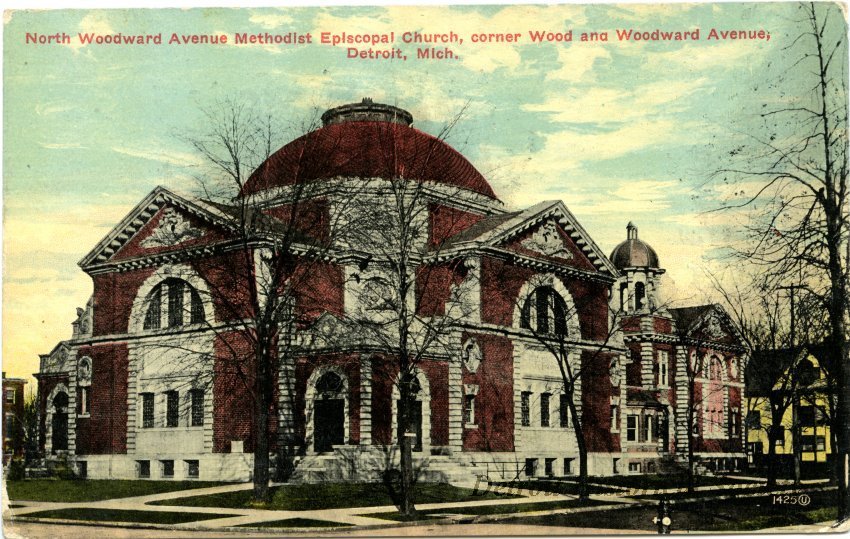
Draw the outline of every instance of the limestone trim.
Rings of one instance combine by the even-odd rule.
[[[341,367],[334,365],[324,365],[316,368],[311,374],[307,382],[305,397],[305,415],[306,419],[305,440],[306,452],[309,454],[315,454],[314,445],[314,434],[315,430],[314,417],[314,402],[316,398],[316,391],[315,386],[322,376],[328,373],[333,373],[340,377],[342,382],[342,386],[339,392],[344,401],[344,444],[348,445],[351,438],[350,423],[350,392],[348,376]]]

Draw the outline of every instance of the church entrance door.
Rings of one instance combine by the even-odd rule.
[[[317,452],[326,452],[331,451],[333,445],[342,445],[344,442],[344,399],[323,399],[314,401],[314,423],[315,427],[314,442],[314,450]]]
[[[63,392],[57,395],[53,401],[54,409],[52,419],[52,452],[63,451],[68,450],[68,395]]]

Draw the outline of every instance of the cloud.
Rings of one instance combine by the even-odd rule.
[[[59,150],[68,149],[83,149],[84,147],[79,143],[46,143],[40,142],[39,145],[40,146],[47,149],[61,149]]]
[[[129,156],[168,164],[181,167],[193,167],[203,164],[202,160],[198,155],[189,153],[184,153],[176,151],[165,151],[140,148],[112,147],[112,151],[121,154]]]
[[[78,25],[78,29],[80,33],[92,33],[102,35],[116,33],[111,25],[108,17],[106,11],[90,11],[80,21]],[[79,41],[81,40],[71,38],[70,44],[62,45],[71,49],[77,54],[81,48],[87,47]]]
[[[250,22],[263,27],[264,29],[269,30],[280,28],[281,26],[293,24],[294,20],[293,17],[284,14],[266,13],[254,13],[249,19]]]
[[[708,86],[708,79],[700,78],[692,80],[660,81],[628,87],[622,86],[615,88],[597,86],[590,91],[583,89],[558,89],[550,91],[544,102],[523,105],[522,110],[549,114],[551,121],[569,123],[593,123],[601,125],[628,122],[645,118],[656,118],[660,115],[669,116],[687,106],[688,101],[684,99]]]
[[[566,81],[574,83],[584,81],[591,78],[593,66],[600,60],[611,60],[611,55],[605,46],[596,46],[580,45],[582,46],[558,47],[558,59],[561,67],[546,74],[546,80]]]

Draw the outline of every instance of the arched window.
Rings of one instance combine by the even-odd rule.
[[[205,321],[204,307],[200,295],[190,284],[183,280],[175,278],[168,278],[154,288],[147,297],[147,309],[144,321],[144,329],[159,329],[163,327],[174,328],[189,324],[199,324]]]
[[[567,307],[563,298],[550,286],[539,286],[526,299],[521,314],[521,328],[531,329],[540,334],[553,334],[563,336],[567,334]]]
[[[330,398],[340,393],[343,387],[343,381],[341,377],[335,373],[331,372],[326,372],[317,382],[315,388],[317,396],[321,398]]]
[[[724,423],[723,424],[724,387],[722,379],[723,365],[721,361],[718,357],[714,356],[709,361],[708,368],[707,401],[705,422],[704,430],[711,435],[717,435],[722,434]]]
[[[645,285],[641,282],[637,282],[635,285],[635,310],[642,310],[645,306]]]
[[[621,312],[626,312],[628,309],[628,283],[622,283],[620,287],[620,308]]]

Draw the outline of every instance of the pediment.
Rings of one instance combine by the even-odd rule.
[[[544,259],[550,262],[564,264],[590,271],[597,270],[593,263],[576,242],[555,219],[551,218],[543,221],[532,227],[504,240],[499,246],[528,257]]]
[[[483,219],[451,240],[442,254],[446,256],[456,256],[460,251],[490,247],[512,251],[518,255],[576,267],[585,270],[619,275],[616,268],[561,201],[544,201],[527,209],[509,214],[491,216]]]
[[[211,243],[226,238],[230,220],[227,215],[208,204],[193,201],[175,194],[159,186],[144,199],[79,263],[85,269],[93,266],[143,257],[169,251],[177,251],[198,245]]]

